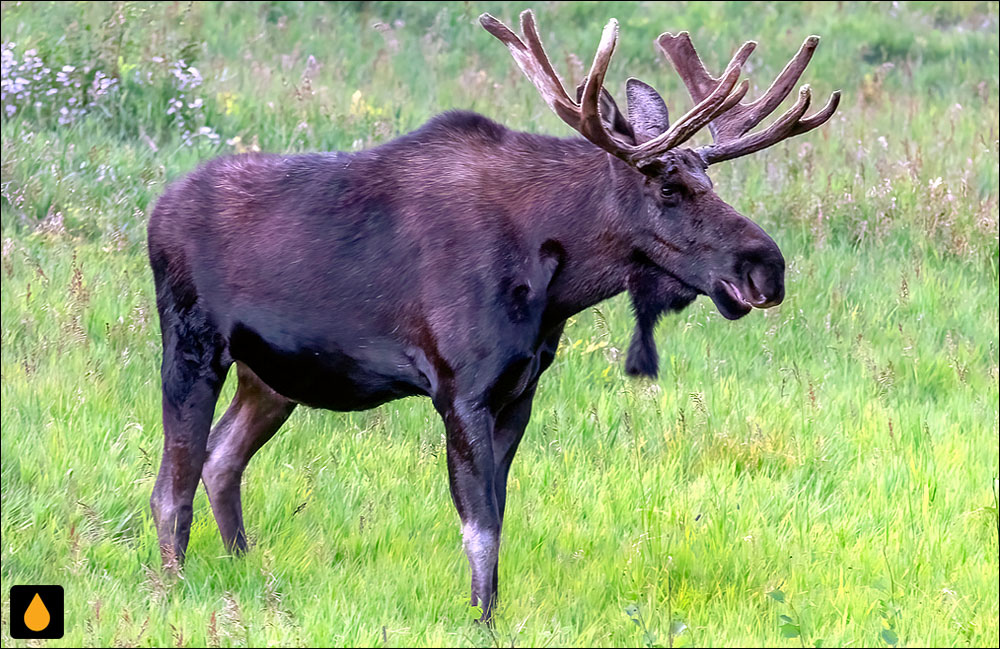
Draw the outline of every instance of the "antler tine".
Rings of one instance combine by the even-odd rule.
[[[581,132],[589,139],[607,150],[608,146],[601,144],[598,140],[608,140],[608,144],[618,151],[615,155],[626,159],[636,148],[619,141],[610,134],[605,127],[599,111],[600,97],[606,73],[617,42],[618,30],[618,21],[611,19],[604,30],[581,96]]]
[[[800,89],[800,96],[796,104],[765,130],[739,139],[730,143],[723,143],[703,148],[700,152],[707,163],[712,164],[750,154],[768,147],[782,140],[802,134],[814,129],[826,122],[834,113],[838,107],[841,95],[840,91],[834,91],[824,107],[809,117],[802,118],[809,105],[810,86],[806,85]]]
[[[747,132],[758,124],[778,107],[798,81],[809,62],[819,42],[819,36],[809,36],[761,98],[749,103],[732,103],[727,110],[719,110],[716,118],[709,126],[716,144],[700,149],[701,155],[709,164],[749,154],[772,145],[782,140],[811,130],[826,122],[836,110],[840,96],[839,91],[835,92],[824,108],[808,118],[803,118],[811,99],[810,87],[803,85],[796,103],[770,126],[763,131],[747,136]],[[657,42],[677,70],[693,98],[697,101],[703,96],[705,86],[714,80],[704,67],[686,32],[674,36],[668,33],[661,35]],[[747,48],[752,42],[744,45],[736,56],[750,55]]]
[[[711,76],[705,67],[692,43],[688,31],[683,31],[675,36],[669,32],[663,34],[657,39],[657,43],[661,50],[668,56],[688,90],[690,95],[696,102],[700,102],[715,89],[725,74],[717,78]],[[748,41],[738,50],[727,67],[727,71],[734,65],[741,68],[758,44],[754,41]]]
[[[564,121],[597,146],[624,160],[628,160],[635,148],[614,138],[604,126],[599,113],[599,99],[604,77],[617,41],[618,23],[613,18],[605,28],[579,104],[570,98],[543,48],[532,10],[525,10],[521,15],[521,27],[526,44],[498,20],[488,14],[482,14],[480,21],[484,28],[507,45],[520,68],[536,87],[552,110]]]
[[[577,103],[566,93],[565,88],[551,64],[542,44],[538,33],[533,13],[530,9],[524,11],[520,14],[521,30],[526,40],[533,59],[541,69],[547,83],[557,94],[561,104],[565,104],[567,109],[567,115],[562,115],[553,105],[553,110],[564,120],[577,113]]]
[[[719,80],[713,77],[708,72],[692,43],[688,32],[684,31],[674,35],[668,32],[657,38],[657,45],[671,62],[695,101],[701,101]],[[742,66],[757,46],[756,41],[746,41],[735,54],[730,64],[736,63]],[[719,114],[741,110],[737,107],[743,96],[731,103],[727,102],[724,109],[720,109]],[[714,120],[708,125],[714,139],[716,137],[720,120]],[[745,81],[746,89],[749,89],[749,83]]]
[[[558,78],[541,43],[532,10],[525,10],[521,15],[522,31],[533,54],[546,73],[559,88],[562,95],[575,107],[574,122],[561,115],[563,119],[568,122],[592,142],[619,157],[624,157],[631,147],[619,141],[609,134],[604,126],[599,113],[599,100],[604,78],[617,42],[618,24],[615,19],[611,19],[602,32],[602,37],[584,87],[579,103],[572,102]]]
[[[758,99],[748,105],[744,111],[746,116],[739,125],[742,130],[737,136],[743,135],[758,124],[778,107],[795,86],[811,59],[820,40],[818,36],[813,35],[806,38],[796,54],[786,65],[765,93]]]
[[[797,135],[805,133],[825,123],[835,112],[839,104],[841,96],[841,91],[837,90],[832,93],[830,98],[825,106],[811,116],[806,118],[800,119],[791,135]]]
[[[740,85],[721,106],[718,111],[719,115],[728,111],[741,101],[747,93],[749,89],[749,83],[747,80],[743,80]]]
[[[543,98],[553,111],[565,120],[573,115],[576,104],[566,95],[565,91],[544,55],[540,60],[517,35],[501,22],[489,14],[485,13],[480,16],[480,23],[487,31],[507,46],[518,66],[539,91]],[[539,40],[536,48],[541,51],[541,45]],[[522,26],[525,22],[525,17],[522,13]]]
[[[799,120],[805,113],[811,101],[811,88],[806,84],[800,89],[798,98],[795,104],[771,125],[764,130],[737,140],[719,143],[712,147],[712,161],[715,162],[755,152],[785,138],[790,137]]]

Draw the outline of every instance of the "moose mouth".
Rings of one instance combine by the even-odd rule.
[[[708,293],[721,315],[730,320],[737,320],[750,312],[754,305],[744,295],[740,288],[728,281],[719,279]]]
[[[676,282],[676,288],[689,295],[688,300],[692,299],[697,295],[706,295],[712,300],[720,314],[730,320],[738,320],[755,308],[763,309],[779,304],[782,300],[780,296],[776,299],[767,297],[755,284],[752,277],[748,274],[742,288],[732,281],[709,275],[709,287],[701,288],[702,282],[690,283],[664,265],[655,262],[640,252],[641,260],[644,264],[656,268],[658,272],[668,276]],[[661,244],[670,245],[657,236]]]

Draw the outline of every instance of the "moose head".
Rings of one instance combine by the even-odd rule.
[[[621,113],[603,83],[617,41],[618,25],[614,18],[606,25],[588,76],[578,89],[575,102],[566,92],[542,46],[531,10],[521,13],[522,39],[488,13],[479,18],[483,27],[507,46],[516,62],[556,115],[594,144],[621,162],[616,168],[631,191],[622,193],[624,227],[632,236],[632,250],[637,264],[626,281],[639,320],[626,366],[630,374],[656,375],[657,365],[652,329],[662,311],[681,309],[701,293],[710,297],[722,316],[735,321],[754,309],[779,305],[784,298],[784,259],[776,243],[756,224],[717,196],[706,170],[713,164],[750,154],[820,126],[834,115],[841,93],[834,92],[825,107],[806,118],[811,99],[810,86],[802,86],[795,104],[763,131],[748,133],[780,105],[796,84],[818,45],[819,37],[810,36],[764,94],[753,102],[744,102],[750,83],[738,83],[741,68],[757,44],[751,41],[740,47],[720,77],[713,77],[704,66],[686,32],[661,34],[656,43],[678,72],[696,105],[671,124],[664,100],[652,86],[632,77],[626,83],[627,115]],[[713,144],[697,148],[683,146],[706,125],[714,138]]]

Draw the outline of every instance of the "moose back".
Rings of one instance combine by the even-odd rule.
[[[522,38],[488,14],[479,20],[502,43],[551,108],[583,137],[561,138],[514,131],[478,114],[451,111],[382,146],[355,154],[251,155],[217,158],[168,187],[149,219],[148,244],[162,332],[163,459],[150,500],[165,566],[179,568],[189,539],[194,491],[203,480],[224,542],[233,553],[247,549],[240,495],[241,476],[250,459],[277,431],[298,404],[333,410],[361,410],[409,395],[429,396],[444,422],[451,494],[459,514],[470,568],[472,601],[489,621],[496,601],[498,552],[509,468],[528,421],[539,377],[552,362],[567,317],[625,290],[630,293],[638,322],[625,366],[630,374],[655,375],[658,367],[652,333],[659,316],[706,294],[730,320],[783,301],[785,260],[767,233],[715,195],[706,170],[710,164],[744,155],[817,127],[837,109],[838,92],[821,111],[805,118],[811,94],[805,85],[794,106],[763,130],[749,133],[788,96],[819,41],[811,36],[766,93],[754,102],[742,102],[749,84],[738,82],[742,65],[756,44],[745,43],[718,79],[706,71],[686,34],[664,34],[656,41],[686,84],[696,106],[671,124],[663,99],[651,86],[632,78],[626,83],[627,113],[621,112],[602,83],[617,37],[617,22],[608,23],[586,81],[571,99],[548,61],[529,10],[521,15]],[[238,390],[224,417],[212,428],[213,413],[227,370],[236,364]],[[713,133],[714,144],[695,149],[681,146],[704,126]]]

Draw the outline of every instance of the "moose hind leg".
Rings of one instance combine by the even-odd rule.
[[[203,316],[191,310],[182,317],[175,314],[161,315],[161,319],[171,319],[163,324],[164,357],[161,369],[164,440],[163,456],[150,501],[153,516],[156,526],[164,567],[176,570],[183,561],[189,538],[193,514],[192,503],[206,455],[206,443],[216,403],[225,374],[224,345],[221,338]]]
[[[291,414],[296,404],[278,394],[265,384],[244,364],[237,362],[238,388],[233,400],[226,412],[213,429],[208,440],[208,456],[201,473],[224,544],[231,552],[240,553],[247,549],[247,539],[243,521],[240,484],[243,473],[252,456],[274,435]]]

